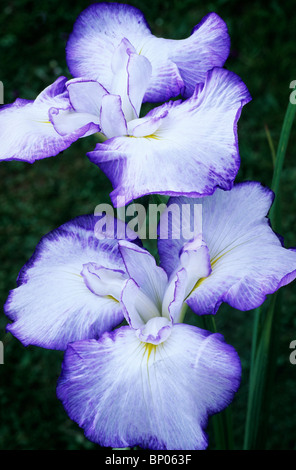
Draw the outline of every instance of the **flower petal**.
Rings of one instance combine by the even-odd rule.
[[[296,250],[284,248],[278,237],[272,230],[267,215],[273,199],[273,193],[256,182],[236,184],[231,191],[225,191],[217,190],[214,195],[200,199],[176,198],[171,199],[176,204],[190,203],[192,206],[196,203],[203,205],[203,236],[210,253],[212,271],[209,276],[199,280],[187,300],[188,305],[198,314],[212,314],[216,313],[221,303],[226,302],[236,309],[247,310],[255,308],[263,303],[267,295],[272,293],[282,286],[292,281],[296,276]],[[166,240],[159,240],[159,251],[161,262],[161,266],[169,272],[178,266],[178,255],[185,241],[181,240],[170,240],[166,246]]]
[[[204,81],[207,71],[216,66],[223,66],[229,54],[230,43],[226,24],[217,14],[211,13],[204,18],[193,30],[191,36],[183,40],[170,40],[156,37],[152,35],[142,12],[130,5],[101,3],[90,6],[82,12],[75,24],[66,48],[68,66],[73,76],[98,80],[110,93],[112,81],[111,65],[114,52],[123,39],[127,39],[135,49],[138,54],[147,58],[152,66],[152,74],[149,86],[145,94],[144,101],[156,102],[165,101],[185,91],[185,96],[191,96],[196,84]]]
[[[115,276],[118,271],[125,272],[125,267],[118,249],[118,240],[105,238],[99,239],[95,236],[96,216],[84,216],[71,221],[43,237],[37,247],[33,256],[21,270],[18,280],[18,287],[10,292],[8,299],[5,305],[5,313],[14,322],[6,327],[13,334],[25,345],[32,344],[51,349],[65,349],[68,342],[88,338],[98,338],[105,330],[110,330],[117,325],[124,319],[120,303],[112,296],[114,290],[111,285],[106,295],[98,295],[98,291],[94,292],[86,275],[81,274],[86,264],[91,263],[107,268],[107,279],[104,270],[100,270],[102,277],[102,284],[108,282],[110,270],[115,270]]]
[[[209,251],[206,245],[198,240],[198,244],[196,241],[185,244],[180,251],[179,256],[179,262],[175,270],[170,277],[170,280],[163,299],[162,312],[169,311],[170,318],[175,322],[179,322],[182,315],[182,310],[184,307],[184,301],[188,296],[198,281],[203,278],[209,276],[211,269]]]
[[[111,447],[128,447],[138,445],[144,448],[163,450],[186,450],[205,449],[207,445],[207,436],[205,432],[209,415],[220,411],[229,405],[239,386],[241,370],[239,358],[235,350],[224,342],[223,337],[185,324],[173,325],[171,333],[167,340],[158,345],[153,345],[141,342],[130,327],[122,327],[102,336],[99,341],[93,340],[77,342],[68,346],[57,388],[57,393],[71,419],[77,422],[83,428],[87,438],[102,446]]]
[[[135,54],[130,54],[129,60],[127,65],[128,79],[128,87],[127,91],[130,102],[134,111],[134,115],[139,118],[142,103],[144,96],[149,84],[151,77],[152,67],[149,61],[146,57],[133,53]]]
[[[152,345],[158,345],[162,343],[167,340],[171,333],[172,329],[172,322],[168,318],[159,316],[148,319],[148,321],[143,327],[136,331],[136,335],[142,342],[149,343],[149,348],[151,344]]]
[[[79,138],[85,135],[91,130],[92,125],[89,121],[80,123],[80,128],[74,127],[70,127],[68,135],[61,135],[57,133],[50,119],[50,114],[62,110],[67,113],[71,107],[65,86],[66,78],[61,76],[53,84],[48,87],[33,101],[18,99],[12,104],[5,106],[0,109],[0,160],[19,160],[31,163],[37,160],[56,155],[68,147]]]
[[[157,304],[153,302],[153,299],[148,296],[137,284],[133,279],[129,279],[125,284],[121,294],[121,302],[126,320],[127,320],[131,327],[135,329],[135,330],[141,328],[151,319],[160,316],[160,313],[157,307]]]
[[[120,241],[119,244],[121,254],[125,264],[126,270],[129,275],[159,309],[161,313],[161,306],[164,292],[167,285],[167,276],[164,270],[156,265],[156,262],[154,258],[147,250],[143,249],[128,241]]]
[[[168,315],[161,317],[161,313],[151,298],[148,297],[138,286],[133,279],[129,279],[126,283],[122,291],[121,298],[121,303],[125,317],[130,326],[134,329],[137,337],[142,341],[154,344],[159,344],[167,339],[171,332],[172,322]]]
[[[162,314],[169,317],[173,323],[178,323],[182,314],[182,310],[184,307],[184,302],[186,295],[186,288],[188,281],[188,276],[186,270],[182,267],[173,277],[169,283],[165,292],[162,305]]]
[[[105,297],[107,296],[119,301],[121,297],[121,292],[124,286],[127,276],[123,270],[107,268],[92,262],[83,265],[83,268],[81,274],[86,285],[90,291],[97,295]]]
[[[98,80],[110,93],[113,79],[112,65],[113,55],[124,37],[135,47],[133,39],[141,39],[146,36],[151,36],[150,30],[142,13],[136,8],[130,5],[111,3],[99,3],[88,6],[79,16],[74,26],[73,31],[69,38],[66,49],[68,67],[71,73],[75,77],[86,77],[90,79]]]
[[[108,93],[101,84],[93,80],[91,81],[79,78],[77,79],[73,79],[68,81],[66,85],[69,95],[69,99],[74,110],[78,113],[89,113],[96,116],[100,115],[101,104],[103,96]]]
[[[154,134],[140,137],[118,137],[97,145],[93,152],[88,153],[90,160],[101,168],[111,180],[114,190],[110,195],[114,205],[120,206],[144,195],[154,193],[172,195],[182,195],[199,196],[212,194],[218,186],[224,189],[230,189],[239,167],[240,162],[237,139],[237,123],[243,105],[250,100],[247,88],[237,75],[224,69],[217,68],[209,72],[204,86],[198,86],[191,98],[182,103],[171,105],[166,104],[154,110],[150,115],[154,124],[156,118],[160,116],[159,126]],[[143,120],[147,129],[147,120],[148,114]],[[137,120],[136,130],[141,120]]]
[[[170,48],[169,57],[177,66],[184,83],[185,87],[183,92],[183,96],[188,97],[192,95],[197,83],[203,83],[206,77],[207,71],[217,66],[222,68],[228,56],[230,49],[230,40],[226,24],[217,14],[212,12],[205,16],[199,24],[195,26],[190,37],[186,39],[177,41],[171,42]]]
[[[89,113],[78,113],[74,111],[68,111],[60,110],[52,107],[49,111],[49,118],[55,130],[60,136],[65,137],[72,134],[83,132],[83,137],[87,136],[100,131],[99,118]]]
[[[116,95],[108,94],[103,97],[102,102],[102,106],[100,116],[100,123],[102,131],[106,137],[110,138],[121,135],[127,135],[127,125],[126,120],[124,114],[122,110],[122,101],[120,96]]]
[[[113,73],[113,77],[112,82],[110,89],[110,94],[115,95],[119,95],[121,99],[122,106],[122,110],[126,120],[127,121],[131,120],[139,116],[136,115],[128,95],[128,81],[129,77],[128,70],[128,66],[131,55],[135,55],[133,47],[127,39],[122,39],[118,47],[116,48],[112,58],[111,68]]]

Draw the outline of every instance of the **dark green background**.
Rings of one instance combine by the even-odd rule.
[[[294,1],[247,2],[220,0],[215,1],[187,0],[178,1],[153,0],[128,2],[143,11],[155,35],[175,39],[187,37],[195,25],[210,11],[215,11],[226,21],[231,37],[231,54],[226,63],[227,68],[239,74],[250,90],[253,101],[244,108],[239,124],[239,137],[241,166],[237,180],[256,180],[270,186],[273,166],[265,131],[267,125],[276,147],[290,92],[289,83],[296,78],[295,43],[296,17]],[[64,222],[80,214],[93,213],[95,206],[102,202],[109,202],[110,183],[98,169],[88,161],[85,152],[94,147],[94,138],[90,137],[77,142],[57,157],[38,161],[34,165],[18,162],[5,162],[0,164],[0,247],[1,261],[0,284],[1,306],[5,301],[9,290],[15,287],[15,280],[20,269],[30,256],[41,237]],[[68,418],[55,393],[56,380],[59,375],[63,353],[32,347],[25,348],[11,335],[5,333],[6,318],[2,313],[0,321],[0,338],[5,344],[5,364],[0,366],[0,449],[99,449],[85,439],[82,430]],[[90,2],[75,2],[56,0],[33,1],[18,0],[1,2],[0,21],[0,76],[5,88],[5,104],[19,97],[32,99],[61,74],[70,77],[65,60],[65,44],[77,16]],[[295,449],[296,428],[295,423],[296,409],[295,390],[296,366],[289,363],[289,343],[296,338],[296,283],[283,289],[278,345],[276,378],[269,421],[267,449]],[[224,305],[216,316],[218,328],[239,352],[243,368],[242,386],[232,405],[236,448],[242,448],[248,387],[247,383],[249,367],[253,312],[238,312]],[[282,180],[282,231],[288,247],[296,245],[295,223],[296,219],[295,166],[296,134],[294,126],[288,150]],[[210,449],[215,449],[215,442],[211,438]]]

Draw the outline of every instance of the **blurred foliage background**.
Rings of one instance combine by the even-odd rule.
[[[252,2],[231,0],[202,1],[134,0],[129,2],[143,11],[155,35],[175,39],[187,37],[195,25],[210,11],[214,11],[226,21],[231,38],[231,52],[225,66],[240,75],[249,88],[253,101],[244,108],[239,124],[239,139],[241,165],[237,181],[257,180],[268,186],[271,182],[273,165],[266,133],[266,126],[276,147],[290,94],[289,83],[296,78],[295,45],[296,18],[294,2],[277,0]],[[94,147],[95,142],[92,136],[77,142],[57,157],[39,161],[32,165],[20,162],[1,162],[0,167],[0,251],[1,261],[0,286],[1,306],[5,303],[9,290],[14,288],[19,270],[32,254],[37,243],[42,236],[75,216],[93,212],[96,205],[102,202],[110,202],[109,194],[112,189],[108,180],[86,157],[86,152]],[[55,394],[56,381],[59,376],[63,353],[34,347],[24,347],[11,335],[5,333],[6,318],[3,312],[0,319],[0,338],[4,344],[5,362],[0,368],[0,449],[52,449],[100,449],[85,438],[81,429],[69,419]],[[65,58],[65,45],[77,16],[91,1],[45,0],[41,2],[27,0],[1,1],[0,24],[0,80],[4,83],[5,103],[10,103],[18,97],[32,99],[60,75],[70,77]],[[296,410],[295,389],[296,367],[289,362],[290,342],[296,338],[296,283],[283,289],[280,325],[278,331],[277,367],[268,427],[267,449],[296,449]],[[223,333],[227,341],[236,347],[241,359],[243,370],[242,385],[232,405],[236,449],[242,449],[248,388],[248,377],[253,317],[253,312],[239,312],[223,304],[216,317],[218,330]],[[286,247],[296,246],[295,224],[296,220],[296,166],[295,162],[296,130],[293,129],[283,173],[281,193],[282,215],[282,233]],[[211,439],[209,449],[215,449],[215,442]]]

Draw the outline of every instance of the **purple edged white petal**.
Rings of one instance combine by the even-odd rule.
[[[122,103],[122,109],[126,119],[128,121],[139,117],[140,110],[144,95],[149,84],[151,73],[151,65],[148,59],[136,53],[134,48],[127,39],[123,39],[115,51],[113,56],[111,65],[113,76],[111,86],[109,90],[111,94],[118,95],[121,97]]]
[[[236,184],[230,191],[217,190],[214,195],[203,198],[172,198],[172,202],[179,205],[186,204],[202,204],[203,209],[202,214],[203,239],[209,250],[212,271],[210,275],[200,279],[185,302],[198,314],[212,314],[216,313],[221,303],[226,302],[236,309],[247,310],[255,308],[263,303],[267,295],[273,293],[282,286],[292,281],[296,276],[296,251],[292,249],[286,249],[271,228],[267,215],[273,200],[273,192],[255,182]],[[180,237],[180,240],[160,240],[158,245],[161,262],[161,266],[170,274],[180,264],[179,254],[186,241]]]
[[[167,100],[184,92],[187,97],[193,92],[196,84],[204,81],[207,71],[216,66],[223,66],[229,54],[230,42],[226,24],[216,13],[210,13],[194,28],[190,37],[182,40],[169,40],[155,37],[151,32],[142,12],[136,8],[129,5],[113,3],[98,3],[90,6],[83,11],[76,21],[66,49],[68,66],[73,76],[82,77],[98,80],[110,93],[112,81],[111,63],[114,53],[123,39],[127,39],[138,54],[147,58],[152,66],[152,73],[150,83],[144,97],[144,101],[157,102]]]
[[[183,309],[186,309],[184,302],[196,285],[199,280],[209,276],[211,272],[211,267],[209,251],[204,242],[198,238],[184,245],[178,254],[178,262],[177,267],[170,276],[170,280],[163,299],[162,312],[168,311],[170,317],[175,324],[182,320],[183,313]]]
[[[18,160],[32,163],[37,160],[56,155],[67,148],[75,141],[91,132],[95,132],[98,128],[92,121],[83,119],[73,126],[72,121],[67,133],[58,134],[53,124],[51,117],[60,113],[69,114],[72,108],[70,104],[67,91],[65,85],[67,78],[61,77],[48,87],[33,101],[18,99],[12,104],[4,106],[0,109],[0,160]]]
[[[121,292],[124,286],[127,276],[126,272],[119,269],[110,269],[92,262],[83,265],[83,268],[81,274],[88,289],[96,295],[103,297],[111,297],[119,302],[121,297]]]
[[[89,113],[95,116],[99,116],[100,114],[102,98],[108,93],[101,84],[96,81],[92,80],[84,80],[79,78],[67,81],[66,85],[69,95],[69,100],[74,110],[78,113]]]
[[[112,64],[113,56],[122,39],[126,38],[135,48],[134,39],[152,35],[142,13],[135,7],[129,5],[112,3],[99,3],[88,6],[79,16],[74,26],[73,31],[69,38],[66,49],[68,67],[71,73],[75,77],[85,77],[90,79],[98,80],[110,93],[113,79]]]
[[[146,250],[128,241],[122,240],[124,241],[119,241],[119,248],[128,274],[151,300],[153,301],[155,305],[159,307],[159,311],[161,312],[161,305],[168,278],[164,270],[158,266],[156,264],[155,258]]]
[[[185,244],[180,253],[180,263],[181,267],[185,269],[187,274],[187,279],[186,290],[185,297],[189,294],[195,285],[198,280],[209,276],[211,272],[211,266],[209,250],[206,244],[202,241],[198,239],[199,240],[194,240],[194,243],[190,243]]]
[[[143,99],[151,78],[152,67],[148,59],[142,55],[134,54],[130,54],[130,55],[127,67],[128,78],[127,87],[127,94],[133,110],[134,111],[133,118],[139,117],[142,103]]]
[[[136,336],[142,341],[154,344],[159,344],[167,339],[171,332],[172,322],[168,315],[162,317],[157,305],[156,305],[135,282],[133,279],[129,279],[122,290],[121,298],[121,302],[126,320],[135,331]]]
[[[141,328],[136,331],[136,335],[140,341],[145,342],[150,344],[148,345],[158,345],[162,343],[167,340],[171,333],[172,329],[172,321],[165,317],[160,316],[154,317],[149,319],[147,323]]]
[[[105,331],[109,331],[120,323],[124,318],[120,304],[120,283],[124,284],[125,280],[124,275],[126,271],[118,247],[118,239],[102,238],[98,239],[95,235],[97,217],[91,216],[83,216],[66,223],[41,239],[32,257],[22,269],[18,278],[17,288],[11,291],[5,305],[5,313],[14,323],[8,324],[7,329],[25,345],[32,344],[51,349],[65,349],[69,342],[89,338],[97,338]]]
[[[127,135],[127,125],[126,121],[125,116],[122,110],[122,101],[120,95],[114,95],[108,94],[103,97],[102,101],[102,105],[100,115],[100,123],[102,131],[106,137],[110,138],[121,135]]]
[[[54,108],[49,109],[49,119],[53,126],[55,131],[61,136],[67,138],[67,136],[83,132],[83,137],[87,136],[100,131],[99,118],[89,113],[78,113],[72,110],[66,111]]]
[[[158,194],[199,196],[212,194],[217,187],[229,190],[232,186],[240,164],[237,137],[237,124],[242,108],[251,98],[245,85],[237,75],[224,69],[216,68],[208,73],[204,86],[197,86],[192,97],[182,103],[166,104],[155,109],[143,119],[143,136],[139,132],[141,119],[137,119],[133,129],[133,122],[129,123],[130,132],[138,130],[135,135],[116,137],[96,146],[93,152],[88,153],[90,160],[99,166],[110,179],[114,189],[110,196],[115,207],[125,205],[132,200],[147,194],[158,193]],[[145,135],[156,122],[158,127],[153,134]],[[146,125],[148,116],[152,121],[150,126]]]
[[[130,327],[122,327],[104,335],[98,340],[89,340],[70,344],[65,354],[61,375],[58,382],[57,393],[71,419],[77,422],[83,429],[87,438],[104,447],[129,447],[137,445],[143,448],[159,450],[185,450],[206,449],[208,442],[206,430],[209,416],[222,410],[230,404],[239,386],[241,370],[239,358],[234,348],[224,342],[223,337],[185,324],[173,325],[171,333],[165,341],[158,345],[141,342]]]
[[[171,41],[169,53],[169,57],[177,66],[184,83],[183,97],[187,97],[191,96],[197,83],[202,83],[205,81],[206,73],[214,67],[223,67],[224,64],[229,54],[230,48],[230,40],[226,24],[217,14],[212,12],[205,16],[199,24],[195,26],[190,37],[186,39],[177,41]]]
[[[124,312],[125,317],[128,322],[132,328],[136,330],[143,327],[150,319],[161,316],[157,304],[153,301],[154,299],[148,296],[137,284],[133,279],[129,279],[125,284],[122,291],[121,298],[121,302]]]
[[[162,307],[162,314],[170,318],[173,323],[178,323],[181,321],[183,314],[183,309],[188,309],[184,301],[186,297],[186,293],[188,281],[188,275],[185,269],[181,267],[174,275],[168,284],[163,298]]]

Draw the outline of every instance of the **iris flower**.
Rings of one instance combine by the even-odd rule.
[[[149,88],[147,82],[144,92],[150,101],[164,101],[179,94],[187,86],[187,96],[192,93],[196,83],[203,82],[207,71],[216,66],[223,66],[229,52],[229,38],[226,25],[220,17],[213,13],[204,18],[200,25],[196,26],[188,39],[176,41],[154,37],[150,32],[143,14],[136,8],[128,5],[112,3],[99,3],[90,6],[81,14],[76,23],[67,45],[67,58],[69,67],[74,77],[86,77],[100,82],[104,90],[114,94],[120,93],[122,74],[118,72],[117,60],[127,61],[130,57],[119,58],[123,44],[129,44],[131,50],[151,67],[152,78]],[[3,106],[0,115],[1,133],[0,160],[23,160],[31,163],[38,159],[54,156],[68,147],[77,139],[98,131],[99,109],[90,108],[93,122],[82,115],[73,117],[72,129],[67,128],[67,133],[55,127],[52,116],[59,111],[74,111],[88,114],[88,98],[82,93],[79,104],[73,103],[66,86],[67,78],[60,77],[33,101],[18,99],[12,104]],[[95,85],[92,93],[101,95],[101,86]],[[138,76],[132,76],[131,80],[136,83]],[[130,63],[130,72],[134,67]]]
[[[184,280],[180,276],[171,290],[165,271],[156,265],[154,259],[148,252],[128,242],[120,241],[120,249],[129,277],[124,284],[121,295],[121,302],[128,326],[122,326],[96,340],[85,340],[68,344],[57,388],[57,396],[63,403],[70,418],[74,420],[84,429],[86,437],[102,446],[123,447],[138,445],[144,448],[155,449],[205,449],[208,443],[205,431],[209,415],[219,412],[231,402],[240,382],[241,368],[239,358],[234,348],[225,343],[222,336],[186,324],[178,323],[182,302]]]
[[[114,207],[123,206],[132,200],[146,194],[157,193],[172,195],[186,194],[192,196],[208,195],[213,193],[218,186],[224,189],[231,189],[240,164],[237,136],[237,123],[243,106],[250,98],[247,88],[237,75],[224,69],[216,68],[208,72],[205,84],[197,85],[192,96],[184,101],[170,101],[152,110],[143,118],[138,118],[151,67],[147,59],[129,51],[127,43],[122,42],[117,62],[118,74],[122,71],[125,79],[120,81],[122,88],[119,95],[107,92],[100,83],[79,78],[68,81],[64,78],[60,78],[37,98],[34,103],[21,101],[2,109],[0,116],[4,121],[2,129],[1,156],[8,155],[12,158],[32,162],[36,159],[51,155],[66,147],[80,136],[100,131],[108,138],[88,154],[90,160],[99,166],[109,177],[114,187],[111,197]],[[17,122],[20,130],[16,138],[11,132],[12,122]],[[128,69],[125,65],[127,56],[133,60],[128,60]],[[30,128],[32,122],[36,132]]]
[[[77,139],[100,131],[106,140],[88,154],[90,160],[99,166],[111,180],[114,190],[110,195],[114,206],[124,206],[130,201],[145,194],[160,193],[172,195],[183,194],[195,196],[212,194],[216,188],[230,189],[240,164],[237,137],[237,124],[243,105],[251,99],[247,88],[237,75],[221,68],[228,54],[229,48],[228,34],[224,22],[214,14],[208,15],[188,39],[177,41],[156,38],[150,33],[142,14],[135,8],[120,4],[94,4],[84,11],[77,21],[67,46],[67,56],[70,69],[76,77],[70,80],[60,77],[33,101],[19,99],[0,110],[0,160],[14,159],[30,162],[58,154]],[[188,99],[167,102],[155,108],[144,117],[139,117],[143,100],[164,101],[181,93]]]
[[[294,249],[286,249],[270,226],[267,214],[273,199],[273,193],[256,182],[236,184],[230,192],[217,189],[214,195],[201,198],[171,198],[168,209],[186,204],[202,204],[202,230],[195,234],[191,240],[177,239],[159,239],[160,266],[156,265],[155,259],[134,238],[116,239],[95,235],[96,216],[83,216],[65,224],[42,239],[33,256],[20,272],[17,288],[11,291],[5,306],[5,312],[13,321],[7,328],[26,345],[32,344],[66,351],[57,393],[70,417],[83,428],[87,437],[102,446],[123,447],[137,445],[152,449],[203,449],[207,447],[206,424],[209,416],[220,411],[230,403],[239,387],[240,377],[240,361],[233,347],[225,343],[223,337],[184,323],[187,304],[198,314],[216,313],[220,304],[225,301],[237,309],[246,310],[259,306],[265,297],[296,278],[296,253]],[[191,219],[179,220],[181,227]]]
[[[159,279],[153,283],[163,290],[156,295],[162,300],[165,291],[165,312],[170,311],[169,303],[175,290],[180,303],[178,313],[172,314],[175,322],[183,321],[184,309],[188,304],[196,314],[215,314],[222,302],[226,302],[236,309],[247,310],[255,308],[262,304],[266,296],[296,278],[296,251],[283,246],[280,239],[271,229],[267,215],[273,200],[273,192],[255,182],[236,184],[231,191],[217,190],[214,195],[201,198],[171,198],[168,209],[174,204],[178,207],[183,203],[193,208],[195,204],[202,204],[202,232],[195,233],[191,240],[169,238],[157,240],[161,266],[156,269]],[[126,280],[133,275],[127,267],[127,254],[122,258],[122,241],[112,237],[116,232],[104,234],[100,224],[100,236],[95,234],[97,216],[83,216],[67,223],[44,237],[39,243],[32,257],[21,270],[17,281],[18,287],[10,292],[4,311],[13,322],[7,328],[25,345],[31,344],[54,349],[65,349],[68,342],[91,338],[99,338],[104,331],[110,330],[124,320],[125,314],[121,304],[121,291]],[[123,238],[137,246],[139,251],[141,244],[134,232],[122,230]],[[130,282],[125,291],[131,289],[130,298],[135,299],[136,285]],[[189,221],[180,217],[179,222],[183,229],[189,229],[184,225]],[[142,271],[143,278],[151,275],[148,267]],[[148,259],[148,251],[145,258],[141,251],[143,260]],[[159,299],[157,311],[161,311]],[[150,297],[154,299],[153,287]]]
[[[198,328],[180,323],[184,299],[198,313],[215,313],[222,300],[243,310],[258,306],[267,295],[296,277],[296,252],[283,247],[278,237],[272,232],[266,216],[273,198],[272,192],[256,183],[236,185],[229,193],[217,190],[213,197],[203,198],[203,238],[207,240],[207,244],[198,236],[187,244],[179,240],[170,245],[166,239],[160,242],[160,258],[167,271],[162,271],[147,252],[126,242],[118,242],[130,279],[126,281],[121,297],[125,317],[129,325],[104,334],[99,340],[88,340],[68,345],[57,392],[70,417],[80,425],[89,439],[102,445],[121,447],[138,445],[152,449],[204,449],[207,445],[207,437],[204,431],[208,416],[227,406],[239,384],[240,368],[238,358],[233,348],[223,342],[220,335],[213,335]],[[180,204],[197,202],[183,198],[170,202]],[[120,401],[113,400],[117,390],[120,390]]]

